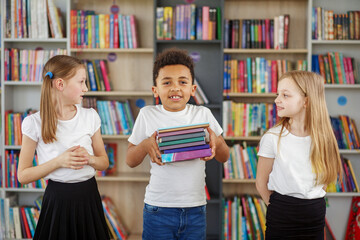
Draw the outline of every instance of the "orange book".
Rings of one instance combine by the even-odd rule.
[[[355,124],[355,121],[352,119],[350,119],[350,125],[354,134],[355,139],[357,147],[360,147],[360,140],[359,133]]]
[[[324,64],[324,59],[323,55],[320,54],[318,55],[319,65],[321,77],[322,75],[326,83],[325,67]]]
[[[110,38],[110,16],[109,14],[105,14],[104,16],[104,20],[105,26],[104,25],[105,35],[105,48],[109,48]]]
[[[334,66],[333,60],[331,56],[330,52],[328,52],[329,66],[331,79],[331,83],[333,84],[335,83],[334,72],[333,66]]]
[[[341,115],[339,117],[343,126],[343,128],[345,132],[346,138],[348,143],[349,149],[354,149],[354,147],[350,133],[349,126],[349,124],[346,117],[347,116]]]

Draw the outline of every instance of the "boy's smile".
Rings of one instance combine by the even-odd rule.
[[[192,84],[193,80],[190,71],[186,66],[179,64],[175,65],[168,65],[160,69],[158,76],[156,80],[156,86],[151,87],[155,97],[159,97],[165,110],[169,111],[174,112],[180,111],[184,109],[191,96],[194,96],[196,88],[196,85]]]

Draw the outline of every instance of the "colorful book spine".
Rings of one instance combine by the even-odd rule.
[[[208,157],[212,155],[212,150],[209,148],[205,149],[203,149],[190,151],[180,152],[164,154],[161,154],[161,158],[162,162],[166,163],[180,161],[194,159],[199,158]]]

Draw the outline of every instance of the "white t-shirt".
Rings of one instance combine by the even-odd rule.
[[[40,112],[27,116],[22,123],[22,133],[37,142],[36,152],[37,152],[39,164],[40,165],[58,156],[73,146],[79,145],[85,148],[90,155],[93,155],[92,140],[91,138],[100,127],[101,123],[100,117],[94,109],[88,109],[80,107],[76,105],[77,110],[76,114],[72,119],[64,121],[62,120],[58,120],[56,136],[58,141],[49,144],[45,144],[41,136],[41,123]],[[82,169],[76,170],[68,168],[60,168],[54,171],[45,177],[45,179],[50,179],[54,181],[72,183],[86,181],[95,175],[95,169],[87,164]]]
[[[268,189],[286,195],[304,199],[313,199],[322,197],[327,193],[322,189],[324,185],[316,185],[315,178],[316,176],[312,169],[310,158],[311,136],[299,137],[292,134],[285,128],[280,139],[279,153],[278,150],[278,140],[281,128],[279,125],[278,127],[270,129],[262,138],[260,142],[260,148],[258,154],[260,156],[268,158],[275,158],[272,170],[269,176]]]
[[[163,207],[193,207],[207,204],[204,188],[205,184],[205,161],[198,158],[193,160],[170,163],[161,166],[151,162],[148,156],[145,160],[150,162],[151,166],[150,175],[151,173],[150,181],[146,189],[145,198],[144,202],[148,204]],[[171,127],[208,122],[210,127],[218,137],[222,133],[222,129],[208,108],[202,106],[198,106],[187,104],[184,110],[177,112],[170,112],[164,109],[162,105],[152,106],[147,106],[141,109],[139,114],[136,120],[132,134],[128,140],[132,144],[137,145],[151,136],[154,132],[160,128]]]

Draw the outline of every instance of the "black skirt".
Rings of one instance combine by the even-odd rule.
[[[302,199],[284,195],[275,192],[270,195],[269,204],[266,215],[266,229],[265,238],[266,240],[281,239],[288,239],[295,240],[293,239],[310,240],[323,240],[324,238],[325,215],[326,211],[326,204],[324,198],[312,199]]]
[[[109,231],[107,226],[95,177],[86,181],[77,183],[62,183],[49,180],[44,196],[39,219],[33,239],[38,240],[104,240],[109,239]]]

